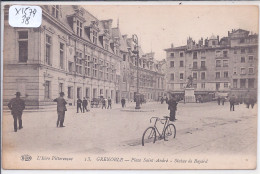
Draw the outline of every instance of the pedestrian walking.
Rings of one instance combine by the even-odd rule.
[[[225,102],[225,97],[222,97],[221,100],[223,107]]]
[[[87,108],[88,102],[86,98],[84,96],[82,104],[83,108],[83,114],[85,111],[88,112]]]
[[[105,108],[106,110],[106,100],[107,99],[103,98],[102,103],[102,109]]]
[[[220,104],[221,99],[219,95],[217,99],[218,105],[220,105]]]
[[[22,129],[23,128],[22,123],[22,115],[23,111],[25,108],[25,104],[24,100],[23,100],[20,98],[21,94],[20,92],[16,92],[16,98],[11,99],[9,103],[8,102],[8,107],[11,111],[12,116],[13,114],[14,124],[14,132],[17,132],[17,120],[19,120],[19,129]]]
[[[236,97],[233,93],[229,100],[230,104],[230,111],[234,111],[234,106],[236,102]]]
[[[82,105],[82,101],[79,97],[77,100],[77,113],[79,113],[79,108],[82,114],[82,107],[81,107]]]
[[[161,104],[163,104],[164,100],[163,96],[162,98],[161,96]]]
[[[65,115],[65,111],[67,111],[66,105],[67,103],[63,97],[64,97],[64,92],[60,92],[60,97],[57,98],[52,101],[57,102],[57,108],[58,118],[56,124],[57,127],[66,127],[62,124],[64,123]]]
[[[170,121],[174,121],[177,120],[176,117],[177,104],[178,104],[176,100],[174,95],[173,94],[168,102],[168,110],[170,110]]]
[[[126,107],[125,106],[125,102],[126,102],[124,98],[121,99],[122,108]]]
[[[107,109],[110,107],[111,110],[112,108],[111,104],[112,106],[112,101],[110,97],[108,99],[108,105]]]

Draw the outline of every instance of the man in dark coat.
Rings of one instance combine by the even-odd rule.
[[[174,121],[177,120],[175,116],[176,115],[177,105],[178,104],[176,100],[174,95],[172,95],[170,100],[168,102],[168,110],[170,110],[170,121]]]
[[[63,97],[64,97],[64,92],[61,92],[60,95],[61,96],[57,98],[52,101],[57,102],[57,107],[58,119],[56,125],[57,127],[61,126],[59,127],[66,127],[62,124],[64,123],[65,115],[65,111],[67,111],[66,105],[67,103]]]
[[[110,107],[111,110],[112,108],[111,104],[112,106],[112,101],[110,97],[108,97],[108,105],[107,109]]]
[[[218,105],[220,105],[221,99],[219,95],[217,99]]]
[[[124,98],[121,99],[122,108],[126,107],[125,106],[125,102],[126,102]]]
[[[84,96],[82,105],[83,107],[83,114],[85,111],[86,109],[86,113],[88,111],[87,108],[88,102],[86,98]]]
[[[82,101],[79,97],[77,100],[77,113],[79,113],[79,108],[81,112],[82,114],[82,109],[81,104],[82,106]]]
[[[230,111],[232,111],[233,110],[234,112],[234,106],[236,102],[236,96],[234,94],[230,97],[229,102],[230,100]]]
[[[9,103],[8,102],[8,107],[11,111],[12,116],[13,114],[14,124],[14,131],[17,132],[17,118],[19,121],[19,129],[22,129],[23,128],[22,123],[22,115],[23,111],[25,108],[25,104],[24,100],[23,100],[20,98],[21,94],[20,92],[16,92],[16,98],[11,99]]]

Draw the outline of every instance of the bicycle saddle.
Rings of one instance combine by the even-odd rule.
[[[164,118],[171,118],[168,116],[164,116]]]

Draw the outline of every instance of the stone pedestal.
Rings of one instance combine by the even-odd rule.
[[[186,88],[185,91],[185,102],[188,103],[196,102],[194,91],[194,88]]]

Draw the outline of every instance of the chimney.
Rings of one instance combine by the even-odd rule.
[[[171,48],[174,48],[173,42],[171,45]]]
[[[219,43],[219,35],[217,35],[217,39]]]

